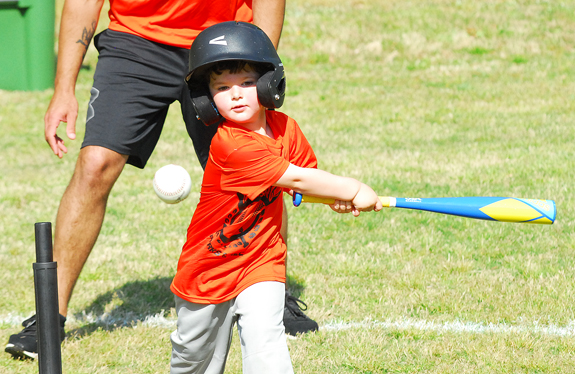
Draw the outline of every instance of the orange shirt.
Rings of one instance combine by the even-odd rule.
[[[224,122],[219,128],[211,143],[210,154],[203,178],[200,201],[193,216],[171,288],[176,295],[190,302],[202,304],[222,303],[235,297],[246,288],[258,282],[269,281],[285,282],[285,268],[286,246],[280,234],[283,206],[282,189],[273,186],[291,163],[303,167],[317,167],[317,161],[312,149],[295,121],[283,113],[272,111],[266,111],[266,121],[274,133],[275,139],[253,132],[231,122]]]
[[[237,21],[252,22],[252,0],[110,0],[109,16],[110,20],[109,26],[111,30],[133,34],[160,43],[189,49],[196,36],[204,29],[214,24],[226,21]]]

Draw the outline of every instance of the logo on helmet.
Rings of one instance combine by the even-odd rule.
[[[209,44],[222,45],[228,46],[227,45],[227,41],[224,40],[225,36],[226,35],[222,35],[222,36],[215,38],[209,41]]]

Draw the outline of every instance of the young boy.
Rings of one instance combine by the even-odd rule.
[[[280,234],[283,192],[291,190],[305,194],[338,199],[331,208],[339,212],[353,212],[356,216],[361,211],[380,210],[382,206],[373,190],[355,179],[338,176],[316,169],[317,163],[314,153],[295,121],[284,114],[264,109],[281,107],[286,89],[283,66],[271,42],[260,28],[247,23],[227,22],[209,27],[197,37],[190,51],[190,73],[187,78],[193,101],[199,116],[205,123],[221,122],[213,139],[202,185],[200,202],[193,216],[171,288],[175,295],[178,317],[177,330],[172,333],[171,373],[223,373],[230,344],[233,325],[237,323],[242,348],[244,373],[293,373],[282,321],[284,304],[286,246]]]

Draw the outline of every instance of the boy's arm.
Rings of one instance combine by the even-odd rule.
[[[321,197],[326,197],[344,201],[348,201],[352,203],[354,208],[352,211],[357,216],[360,211],[369,211],[374,210],[378,211],[382,209],[382,205],[375,192],[368,186],[352,178],[338,176],[319,169],[309,168],[303,168],[290,164],[285,172],[275,184],[277,187],[288,188],[303,194]]]

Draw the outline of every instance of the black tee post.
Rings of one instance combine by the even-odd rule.
[[[58,301],[57,274],[57,263],[53,261],[53,254],[51,224],[50,222],[37,222],[35,227],[36,261],[33,265],[36,306],[37,334],[39,374],[62,374],[60,327]]]

